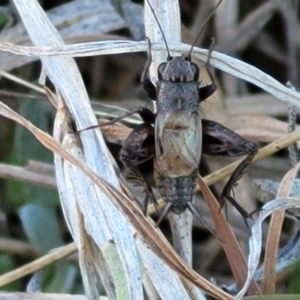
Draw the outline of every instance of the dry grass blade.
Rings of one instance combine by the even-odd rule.
[[[189,291],[184,287],[182,278],[176,273],[176,276],[172,276],[172,271],[170,267],[167,266],[163,269],[159,266],[163,263],[160,258],[155,255],[151,250],[146,242],[140,238],[136,238],[136,244],[143,261],[143,265],[144,271],[143,276],[148,276],[148,282],[152,283],[153,287],[155,291],[159,296],[153,297],[149,296],[149,299],[185,299],[189,299],[188,295]],[[163,271],[163,276],[160,275]],[[162,276],[165,279],[161,280]],[[153,294],[153,290],[152,292],[149,294]],[[168,286],[168,288],[165,287]]]
[[[248,270],[247,279],[244,286],[237,295],[237,298],[242,297],[246,293],[249,286],[255,273],[255,271],[258,265],[261,252],[262,248],[262,222],[270,215],[275,211],[283,211],[281,210],[300,208],[300,202],[298,198],[288,197],[280,197],[268,202],[263,206],[261,211],[259,215],[251,229],[252,234],[249,240]]]
[[[60,5],[57,2],[55,8],[47,11],[48,17],[54,25],[59,31],[64,40],[70,42],[75,42],[103,39],[104,34],[107,32],[120,29],[126,26],[124,19],[115,11],[109,1],[105,1],[99,2],[91,0],[82,1],[80,0],[76,0]],[[23,21],[19,19],[14,21],[14,26],[5,29],[1,31],[1,40],[8,41],[24,46],[30,45],[30,39],[24,27]],[[36,60],[36,57],[17,57],[8,53],[6,53],[1,55],[0,62],[0,69],[10,70]],[[135,11],[135,15],[142,19],[142,7],[139,5],[133,4],[134,8],[139,8]]]
[[[10,179],[17,180],[21,182],[29,183],[38,185],[44,187],[54,189],[56,188],[56,181],[54,176],[42,174],[34,171],[29,170],[25,167],[21,167],[4,164],[0,164],[0,177]]]
[[[54,262],[64,258],[65,257],[70,255],[76,251],[77,251],[77,247],[75,243],[73,243],[68,245],[54,250],[40,258],[32,262],[14,270],[5,274],[0,276],[0,286],[3,286],[14,281],[34,272],[43,268],[53,263]]]
[[[132,228],[124,216],[108,198],[114,197],[95,173],[100,174],[109,183],[120,190],[120,184],[113,163],[100,131],[93,131],[81,133],[81,139],[84,155],[84,165],[66,151],[63,146],[44,134],[31,127],[31,129],[45,146],[49,148],[55,153],[55,157],[60,156],[73,164],[73,169],[77,170],[76,177],[77,186],[83,182],[90,184],[91,188],[80,194],[81,201],[86,197],[92,202],[85,206],[85,210],[81,212],[84,218],[86,229],[97,245],[97,249],[101,248],[104,240],[114,239],[123,265],[127,280],[126,282],[130,297],[141,298],[143,294],[137,249],[134,245],[134,239],[132,233]],[[57,97],[63,96],[64,101],[76,123],[78,129],[85,128],[97,122],[91,107],[88,95],[80,73],[74,59],[70,57],[41,57],[43,68],[47,76],[55,87]],[[15,0],[14,2],[33,43],[38,46],[59,46],[64,44],[62,39],[45,13],[36,1]],[[85,290],[92,299],[97,291],[96,283],[97,277],[89,277],[91,281],[83,279]],[[82,173],[88,174],[96,180],[101,187],[92,184],[87,176]],[[81,232],[80,227],[82,223],[78,218],[74,223],[78,220],[77,229],[70,232]],[[79,196],[74,193],[68,198],[76,201]],[[73,180],[67,176],[71,173],[66,173],[66,180]],[[96,212],[91,212],[90,207],[96,208]],[[92,214],[94,223],[89,222]],[[88,166],[95,172],[90,172]],[[100,259],[95,258],[100,264]],[[60,109],[63,105],[57,105]]]
[[[213,51],[211,59],[211,64],[212,66],[221,70],[236,77],[252,83],[273,95],[278,99],[290,103],[300,108],[299,93],[290,89],[286,87],[270,76],[258,69],[239,60],[233,58],[224,54]],[[195,57],[203,61],[205,61],[207,54],[202,50],[195,48]]]
[[[42,88],[38,86],[20,78],[7,72],[3,71],[0,70],[0,75],[13,81],[14,82],[27,87],[38,92],[42,94],[45,94],[45,90]]]
[[[263,282],[262,280],[264,294],[276,294],[276,271],[275,273],[277,255],[278,251],[279,242],[283,220],[285,215],[285,211],[276,211],[272,215],[267,237],[265,257],[264,261],[264,265]],[[299,163],[289,171],[284,177],[280,185],[277,193],[277,197],[288,197],[289,195],[300,167],[300,163]]]
[[[171,230],[172,232],[173,246],[175,250],[187,263],[192,268],[192,237],[193,217],[190,211],[187,209],[183,213],[179,215],[174,214],[173,212],[169,212],[168,216],[170,223]]]
[[[235,279],[239,287],[242,288],[247,277],[247,266],[246,261],[238,244],[234,234],[222,212],[220,212],[220,207],[216,199],[213,195],[203,179],[199,175],[197,180],[208,206],[209,206],[211,214],[216,226],[216,230],[219,238],[221,242]],[[259,294],[260,292],[258,287],[255,281],[253,281],[249,288],[249,294]]]
[[[83,57],[96,55],[115,54],[133,52],[138,52],[147,51],[147,46],[146,42],[136,42],[120,40],[115,41],[95,42],[68,45],[63,45],[50,47],[23,47],[7,42],[0,42],[0,50],[7,52],[11,52],[20,55],[38,56],[42,57],[49,56],[64,56]],[[299,96],[299,92],[293,91],[286,87],[270,76],[258,69],[242,61],[221,53],[214,51],[211,58],[211,65],[216,68],[234,76],[250,82],[259,87],[283,101],[290,102],[300,108]],[[188,45],[177,43],[170,43],[169,46],[170,50],[181,54],[190,50],[190,46]],[[195,47],[193,55],[200,60],[206,62],[208,51]],[[161,43],[152,43],[152,49],[156,51],[161,50],[165,51],[165,46]]]
[[[82,205],[82,198],[77,195],[86,195],[86,191],[81,189],[82,186],[90,186],[90,182],[86,183],[85,179],[85,175],[79,172],[77,168],[66,160],[63,160],[59,155],[55,154],[56,175],[58,190],[60,194],[60,199],[66,222],[74,240],[78,248],[78,256],[81,272],[82,279],[85,284],[85,292],[88,297],[92,299],[98,298],[99,293],[96,287],[95,273],[99,274],[103,285],[109,298],[115,298],[116,294],[110,272],[108,270],[107,265],[103,260],[103,256],[98,245],[104,245],[109,237],[103,238],[107,235],[102,231],[102,227],[92,216],[88,220],[84,220],[82,211],[85,211]],[[54,128],[54,136],[63,147],[65,149],[78,160],[83,161],[83,156],[82,149],[77,137],[70,127],[70,117],[65,110],[61,109],[57,116]],[[93,206],[95,201],[93,197],[93,193],[88,193],[89,205],[101,221],[101,219],[105,219]],[[91,227],[90,223],[97,223],[98,230],[93,234],[93,238],[88,233]],[[59,127],[63,130],[58,130]]]
[[[267,94],[261,92],[254,95],[234,96],[229,96],[224,100],[226,103],[226,107],[228,111],[229,115],[237,116],[240,114],[248,114],[249,112],[252,114],[262,114],[270,116],[277,116],[286,114],[286,104],[282,102],[276,100],[274,96]],[[243,103],[243,105],[239,104]]]
[[[257,141],[270,143],[280,138],[284,137],[287,133],[286,129],[288,125],[288,123],[279,120],[273,117],[266,115],[249,113],[251,114],[240,114],[234,116],[233,125],[232,129],[239,134],[244,137]],[[299,130],[300,126],[296,126],[296,129]]]
[[[262,290],[263,294],[276,294],[276,275],[275,271],[276,265],[276,261],[278,253],[278,249],[279,241],[281,233],[282,226],[285,214],[285,211],[275,211],[272,215],[269,228],[268,233],[266,244],[266,249],[264,261],[264,267],[262,283]]]
[[[245,18],[241,24],[236,24],[226,36],[222,38],[221,42],[218,45],[218,49],[220,49],[224,52],[240,51],[246,47],[252,40],[256,36],[260,33],[262,29],[272,17],[277,6],[276,3],[271,1],[264,4],[260,6]],[[224,19],[228,15],[229,11],[226,12],[228,13],[224,15]]]
[[[22,241],[5,237],[1,236],[0,239],[0,251],[15,254],[20,255],[23,257],[31,257],[38,254],[36,249],[29,243]]]

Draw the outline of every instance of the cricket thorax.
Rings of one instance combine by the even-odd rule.
[[[176,89],[174,89],[174,83],[168,82],[161,82],[158,86],[157,93],[157,108],[158,112],[168,111],[172,111],[185,112],[185,111],[192,112],[197,112],[199,107],[199,100],[198,83],[193,82],[185,83],[176,83]]]
[[[154,171],[155,180],[159,191],[161,195],[166,202],[172,203],[172,207],[171,209],[174,213],[179,214],[185,211],[187,207],[187,203],[193,201],[194,190],[196,185],[196,181],[197,171],[189,176],[184,176],[180,177],[172,178],[161,176],[158,172]]]
[[[187,111],[192,112],[198,110],[199,102],[199,85],[198,81],[199,73],[199,69],[197,65],[191,62],[184,57],[175,57],[169,61],[161,64],[158,69],[159,82],[157,86],[157,106],[158,112],[169,111],[177,111],[182,112]]]

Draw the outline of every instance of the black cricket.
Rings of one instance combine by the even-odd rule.
[[[157,208],[157,202],[150,185],[138,168],[141,163],[154,158],[154,176],[156,185],[163,199],[167,203],[157,223],[157,225],[170,210],[176,214],[180,214],[188,208],[191,212],[201,220],[201,216],[192,203],[201,154],[226,156],[233,157],[247,154],[247,156],[236,169],[225,186],[219,200],[222,207],[226,198],[241,213],[247,226],[247,220],[250,216],[235,200],[231,195],[231,191],[253,158],[258,148],[256,143],[245,139],[231,130],[214,121],[202,119],[199,114],[199,104],[213,94],[217,87],[210,63],[212,48],[210,50],[206,64],[206,68],[212,84],[199,88],[199,67],[191,61],[192,45],[191,50],[187,56],[171,57],[167,43],[163,34],[168,55],[166,61],[160,64],[158,68],[158,81],[155,86],[149,79],[149,68],[152,61],[151,52],[151,44],[148,38],[148,59],[141,77],[143,88],[151,99],[157,101],[157,114],[144,107],[141,107],[120,117],[101,125],[102,126],[110,125],[130,115],[138,113],[144,122],[133,129],[124,144],[119,154],[119,158],[127,169],[132,171],[144,188],[147,195],[143,205],[143,213],[147,215],[147,209],[150,199]],[[101,126],[97,125],[84,129],[85,130]],[[153,13],[153,9],[149,2],[147,1]]]

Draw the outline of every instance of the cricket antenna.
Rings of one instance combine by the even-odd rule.
[[[188,54],[187,57],[188,60],[191,61],[191,57],[193,49],[198,39],[202,33],[206,26],[208,22],[215,12],[220,4],[221,4],[222,0],[219,0],[219,2],[217,4],[210,13],[207,17],[202,26],[195,40],[194,41]]]
[[[169,48],[167,43],[166,38],[164,34],[163,30],[159,21],[155,13],[154,9],[149,0],[146,0],[146,1],[148,4],[155,19],[158,25],[160,30],[166,47],[167,53],[168,54],[167,57],[167,61],[173,60],[172,59],[172,57],[171,57]]]

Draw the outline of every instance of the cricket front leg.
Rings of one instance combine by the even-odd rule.
[[[150,38],[147,38],[148,46],[148,58],[140,79],[143,87],[148,96],[153,100],[156,100],[157,96],[156,89],[155,85],[152,83],[149,77],[149,69],[152,62],[151,47],[151,43],[149,39]]]
[[[129,170],[131,171],[137,180],[142,186],[144,189],[145,194],[146,192],[146,196],[143,202],[142,206],[142,210],[144,215],[147,216],[147,210],[149,203],[153,203],[157,211],[158,211],[159,205],[154,194],[151,186],[145,177],[141,172],[139,169],[132,161],[125,159],[126,160],[122,160],[123,165]]]
[[[155,197],[151,186],[145,177],[141,172],[138,167],[138,165],[154,157],[154,130],[152,126],[148,123],[143,123],[136,127],[130,134],[126,140],[119,154],[119,158],[126,168],[130,170],[134,175],[139,182],[143,187],[145,191],[146,195],[143,205],[143,211],[144,215],[147,215],[147,208],[150,200],[154,205],[158,211],[158,203]]]
[[[203,144],[202,153],[209,155],[217,155],[231,157],[235,157],[247,154],[247,157],[242,161],[231,175],[222,192],[220,198],[220,202],[221,208],[224,204],[226,199],[238,210],[243,217],[246,224],[248,226],[246,219],[250,218],[251,214],[247,213],[236,201],[231,195],[232,188],[237,185],[237,181],[241,178],[246,168],[250,164],[258,150],[258,147],[256,143],[245,139],[231,130],[216,122],[208,120],[202,120],[203,136]]]
[[[217,87],[216,80],[214,75],[213,70],[210,63],[210,60],[212,52],[212,45],[209,50],[208,58],[206,64],[206,69],[208,73],[209,77],[211,81],[211,84],[203,87],[199,88],[199,102],[203,101],[209,97],[216,91]]]

